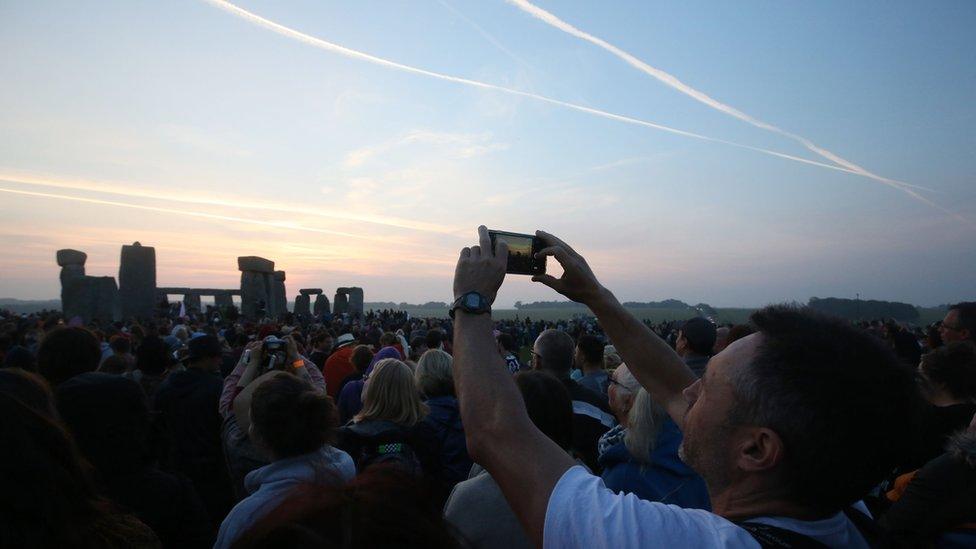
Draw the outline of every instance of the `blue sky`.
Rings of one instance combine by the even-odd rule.
[[[0,190],[0,217],[0,296],[28,298],[53,297],[59,292],[53,251],[68,246],[89,252],[89,274],[116,274],[119,245],[136,240],[158,247],[160,285],[233,287],[238,283],[235,256],[255,254],[273,259],[289,273],[288,288],[362,285],[369,300],[449,300],[453,262],[479,223],[524,233],[541,227],[562,236],[587,255],[602,280],[626,300],[678,298],[730,307],[830,295],[936,303],[972,298],[976,245],[975,131],[976,113],[976,5],[971,2],[749,3],[687,2],[541,2],[535,4],[732,107],[805,138],[881,176],[933,189],[918,193],[951,214],[872,179],[602,118],[526,98],[400,72],[311,47],[247,22],[203,1],[161,2],[4,2],[0,13]],[[737,120],[668,87],[595,46],[548,25],[505,1],[242,1],[236,4],[272,21],[337,44],[411,66],[504,86],[734,142],[825,162],[792,140]],[[554,299],[550,291],[513,276],[498,297],[502,307],[517,300]]]

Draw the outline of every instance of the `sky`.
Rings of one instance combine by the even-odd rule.
[[[968,1],[784,2],[441,0],[240,0],[229,6],[217,0],[170,0],[166,2],[3,0],[0,8],[0,297],[39,299],[59,296],[55,250],[72,247],[88,253],[87,274],[117,276],[120,246],[135,241],[156,247],[159,286],[238,287],[237,255],[260,255],[286,271],[289,297],[304,287],[362,286],[368,301],[451,301],[453,267],[461,247],[475,243],[477,225],[516,232],[550,231],[584,254],[601,281],[623,300],[679,299],[721,306],[750,306],[828,296],[938,304],[976,298],[976,154],[976,3]],[[560,297],[525,277],[509,276],[496,306]]]

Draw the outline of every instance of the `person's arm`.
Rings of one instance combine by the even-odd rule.
[[[683,390],[696,382],[695,376],[670,346],[639,320],[624,308],[612,293],[600,284],[584,258],[563,241],[548,233],[538,230],[537,235],[547,247],[540,251],[538,255],[554,257],[563,268],[564,274],[559,279],[547,274],[533,276],[532,280],[545,284],[571,300],[586,305],[594,314],[630,371],[656,402],[664,406],[678,426],[682,427],[688,404],[683,395]]]
[[[232,372],[225,377],[222,391],[218,407],[221,417],[225,418],[234,411],[231,408],[234,400],[246,383],[241,383],[245,375],[253,376],[253,372],[249,372],[250,362],[245,361],[245,357],[248,353],[244,352]],[[247,345],[245,349],[251,351],[252,358],[251,362],[254,362],[253,356],[256,350],[259,352],[261,345],[257,342],[252,342]]]
[[[575,463],[565,451],[538,430],[528,417],[523,400],[502,358],[498,353],[493,335],[493,323],[490,314],[472,315],[459,310],[455,318],[453,371],[469,455],[493,476],[529,536],[538,546],[542,545],[544,524],[549,497],[557,482]],[[508,252],[505,244],[501,241],[496,252],[492,251],[487,229],[482,225],[479,229],[480,245],[463,249],[457,265],[454,282],[454,293],[457,297],[469,291],[477,291],[493,301],[504,278]]]

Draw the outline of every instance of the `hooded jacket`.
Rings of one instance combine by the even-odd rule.
[[[223,383],[217,374],[194,368],[171,374],[158,388],[154,405],[162,415],[170,436],[170,454],[167,459],[169,466],[182,471],[192,478],[206,477],[222,470],[224,463],[221,447],[221,419],[217,410]]]
[[[678,452],[683,436],[677,426],[670,418],[666,418],[660,432],[656,438],[650,464],[643,464],[634,459],[628,450],[623,440],[613,445],[599,457],[599,463],[603,469],[602,478],[607,487],[618,493],[632,493],[645,500],[677,505],[681,507],[711,510],[710,501],[704,480],[678,457]]]
[[[976,431],[968,430],[951,437],[944,453],[924,465],[916,474],[900,498],[881,519],[880,524],[887,534],[905,546],[925,546],[947,531],[966,525],[970,529],[964,543],[976,543]],[[968,546],[961,543],[957,546]],[[952,534],[962,536],[967,534]]]
[[[467,452],[465,437],[460,415],[458,401],[454,396],[439,396],[426,400],[429,412],[424,421],[430,428],[438,442],[438,456],[440,464],[440,476],[451,486],[467,478],[471,468],[472,461]]]
[[[245,488],[250,495],[235,506],[221,524],[215,549],[230,547],[238,537],[284,500],[290,490],[297,485],[303,483],[327,484],[348,482],[356,475],[354,464],[349,454],[327,445],[314,452],[280,460],[250,472],[245,478]]]

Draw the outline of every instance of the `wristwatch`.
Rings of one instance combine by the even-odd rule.
[[[453,319],[455,315],[455,311],[459,309],[465,312],[473,314],[482,314],[491,312],[491,308],[489,300],[482,294],[476,291],[470,291],[463,294],[454,301],[450,310],[450,317]]]

